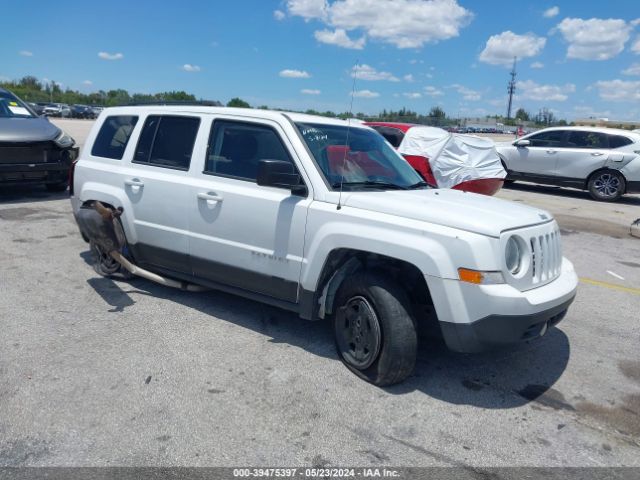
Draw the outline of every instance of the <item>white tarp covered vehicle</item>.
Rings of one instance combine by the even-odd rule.
[[[386,138],[422,176],[428,183],[441,188],[450,188],[489,195],[493,195],[502,187],[506,174],[492,140],[474,136],[450,133],[440,128],[405,123],[387,122],[366,122],[365,124],[376,130]]]
[[[493,194],[501,188],[503,181],[507,174],[502,165],[493,141],[489,139],[475,136],[450,133],[440,128],[421,126],[414,126],[408,130],[398,148],[399,152],[405,157],[420,156],[427,158],[438,187],[443,188],[454,188],[488,194]],[[493,180],[490,182],[478,182],[478,180]]]

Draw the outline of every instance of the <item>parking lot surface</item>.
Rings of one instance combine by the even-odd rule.
[[[360,380],[341,365],[335,352],[330,324],[306,322],[287,312],[219,292],[191,293],[166,288],[141,279],[115,281],[100,277],[91,269],[88,247],[77,231],[66,193],[52,195],[43,188],[0,189],[0,466],[129,466],[133,465],[212,466],[282,465],[345,466],[640,466],[640,239],[629,236],[629,224],[640,216],[640,196],[628,196],[614,204],[596,203],[584,192],[516,183],[500,191],[499,197],[544,208],[555,215],[562,229],[564,254],[573,261],[581,280],[578,296],[564,321],[540,340],[503,351],[472,355],[453,354],[434,340],[421,345],[415,374],[401,385],[380,389]],[[91,121],[57,121],[82,144]]]

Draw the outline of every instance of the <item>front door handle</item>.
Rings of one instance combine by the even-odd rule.
[[[550,154],[554,154],[558,151],[550,149],[545,151],[547,152],[546,153]]]
[[[219,195],[214,192],[210,192],[204,193],[205,192],[201,192],[197,194],[197,198],[203,200],[205,200],[208,206],[214,206],[217,202],[222,202],[223,198],[223,197]]]
[[[594,152],[590,154],[592,155],[591,156],[597,157],[602,156],[605,154],[601,152]]]

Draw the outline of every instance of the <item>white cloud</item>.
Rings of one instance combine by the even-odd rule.
[[[293,69],[285,69],[279,72],[279,76],[285,78],[291,78],[306,79],[311,77],[311,75],[306,71],[299,70]]]
[[[401,94],[407,98],[412,99],[418,99],[422,98],[422,94],[418,92],[407,92],[405,93]]]
[[[524,100],[547,101],[566,101],[568,98],[568,94],[575,92],[576,88],[574,84],[556,85],[547,85],[539,84],[531,80],[517,82],[516,89],[518,99]]]
[[[640,101],[640,81],[625,81],[618,79],[607,81],[598,81],[595,85],[599,92],[600,97],[604,100],[611,101]]]
[[[552,18],[558,15],[560,11],[558,6],[554,6],[549,8],[543,12],[543,16],[546,18]]]
[[[464,100],[471,101],[479,101],[481,98],[481,93],[479,92],[458,84],[453,84],[448,88],[453,88],[461,95],[462,95]]]
[[[622,71],[621,73],[625,75],[636,76],[640,76],[640,63],[634,63],[628,68]]]
[[[116,53],[112,54],[107,52],[98,52],[98,57],[105,60],[121,60],[125,56],[121,53]]]
[[[444,95],[444,92],[432,86],[426,86],[424,89],[426,95],[433,97],[440,96]]]
[[[414,78],[412,74],[408,74],[403,76],[403,80],[410,83],[414,82]]]
[[[83,85],[89,86],[93,85],[93,82],[89,80],[82,81]]]
[[[349,38],[348,33],[356,30],[365,34],[360,39],[359,49],[364,47],[365,37],[401,48],[420,48],[426,43],[433,43],[458,36],[460,31],[471,21],[473,14],[458,4],[457,0],[334,0],[331,4],[326,0],[288,0],[287,5],[288,13],[293,16],[299,16],[307,20],[318,19],[334,30],[334,37]],[[350,48],[355,48],[351,43],[344,41],[340,43],[334,40],[333,44]],[[324,30],[321,36],[328,39],[329,30]]]
[[[21,50],[19,53],[19,55],[28,57],[32,57],[33,55],[34,54],[30,51],[25,50]]]
[[[302,94],[311,95],[320,95],[321,93],[321,91],[317,89],[302,89],[301,92]]]
[[[285,12],[284,12],[280,10],[275,10],[273,13],[274,18],[278,21],[283,21],[286,16]]]
[[[397,77],[392,74],[388,72],[382,71],[378,71],[374,68],[365,64],[357,65],[353,67],[350,74],[352,78],[357,78],[357,80],[372,81],[387,81],[396,82],[400,81]]]
[[[530,66],[530,68],[535,69],[540,69],[544,68],[544,64],[540,62],[533,62]]]
[[[326,29],[313,32],[316,40],[322,43],[338,46],[343,48],[359,50],[363,49],[367,39],[363,36],[356,40],[351,39],[344,29],[328,30]]]
[[[366,90],[362,90],[356,91],[353,94],[354,97],[363,98],[375,98],[380,96],[380,94],[379,93],[368,90],[364,89]]]
[[[324,19],[327,15],[329,7],[326,0],[287,0],[287,9],[292,16],[299,16],[308,21],[312,19]]]
[[[507,66],[512,64],[515,56],[519,59],[536,56],[540,54],[546,43],[546,38],[537,36],[532,33],[521,35],[516,34],[510,31],[506,31],[499,34],[491,36],[487,41],[484,49],[479,56],[479,60],[483,62],[495,65],[502,65]]]
[[[640,54],[640,37],[638,37],[635,41],[631,47],[631,49],[634,53],[639,54]]]
[[[575,18],[565,18],[557,27],[569,45],[566,58],[586,60],[606,60],[614,57],[623,51],[625,44],[629,38],[633,26],[620,19],[600,19],[594,18],[587,20]]]
[[[201,71],[201,67],[197,65],[187,64],[185,64],[181,67],[184,71],[189,72],[199,72]]]

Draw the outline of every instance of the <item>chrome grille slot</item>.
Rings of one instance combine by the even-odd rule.
[[[550,221],[543,224],[507,231],[502,234],[502,246],[504,250],[510,237],[517,236],[522,244],[522,248],[527,251],[523,269],[518,274],[511,274],[505,267],[505,277],[508,283],[521,291],[537,288],[552,282],[561,275],[562,261],[561,237],[558,225],[555,221]]]
[[[532,255],[532,281],[534,285],[546,283],[554,279],[559,275],[562,258],[560,244],[560,236],[558,230],[553,231],[542,235],[538,235],[530,238],[530,242]]]

